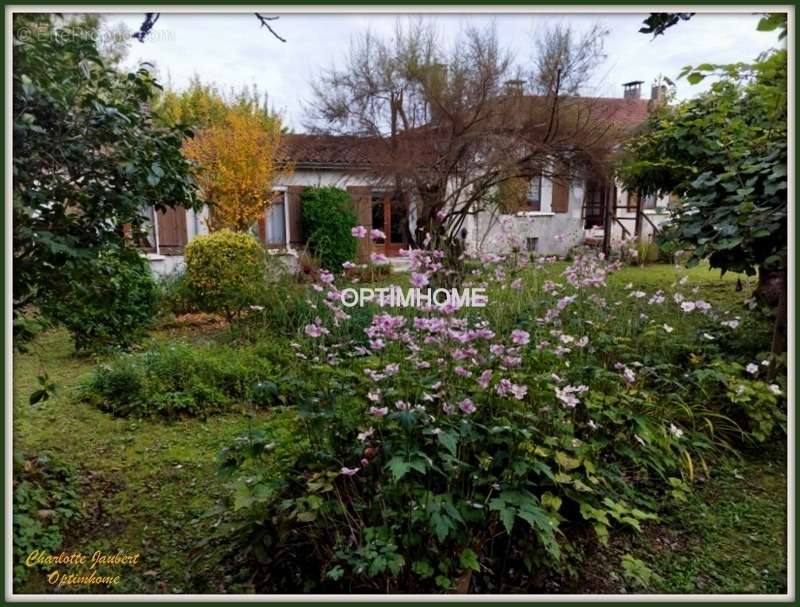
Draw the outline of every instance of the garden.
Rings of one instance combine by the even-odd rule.
[[[287,315],[267,301],[229,325],[220,314],[165,314],[150,337],[131,353],[80,357],[63,329],[43,334],[15,364],[15,434],[21,483],[16,492],[19,557],[34,547],[87,552],[110,549],[142,553],[142,564],[115,592],[589,592],[779,592],[785,589],[785,361],[770,354],[771,326],[768,315],[750,298],[748,278],[731,274],[721,279],[703,266],[687,271],[676,265],[622,265],[588,252],[566,261],[518,256],[474,260],[464,283],[486,286],[488,305],[476,310],[343,308],[333,295],[354,280],[322,271],[313,284],[299,286],[286,277],[279,298],[294,299],[295,313]],[[382,284],[432,280],[441,269],[435,254],[414,253],[410,277],[395,275]],[[45,587],[44,576],[17,564],[18,580],[28,592]],[[43,372],[56,387],[49,398],[31,406],[29,398]],[[597,571],[597,553],[605,555],[604,571]]]
[[[527,250],[507,223],[497,250],[468,250],[459,234],[471,210],[444,205],[452,173],[438,190],[426,180],[417,226],[397,266],[369,247],[388,238],[382,230],[363,223],[348,192],[336,187],[308,187],[301,193],[304,242],[288,263],[256,235],[275,196],[271,183],[294,170],[279,154],[284,127],[254,90],[229,95],[196,80],[186,92],[165,91],[147,68],[127,74],[89,38],[45,35],[14,41],[14,117],[13,583],[15,593],[377,593],[453,594],[606,593],[787,593],[787,448],[791,426],[787,317],[789,247],[787,241],[786,50],[777,50],[749,65],[687,67],[689,81],[724,73],[706,94],[657,108],[611,161],[622,188],[647,194],[676,194],[671,220],[653,240],[625,239],[605,248],[577,245],[559,257]],[[153,227],[142,209],[155,213],[209,207],[208,230],[187,242],[179,269],[156,277],[144,252]],[[344,292],[359,290],[481,290],[481,302],[438,304],[434,296],[415,306],[385,305],[377,299],[348,306]],[[45,14],[15,16],[15,24],[46,31],[70,26]],[[486,186],[493,201],[511,168],[467,168],[492,175]],[[786,33],[786,19],[767,15],[758,28]],[[488,38],[474,37],[472,50],[494,56]]]

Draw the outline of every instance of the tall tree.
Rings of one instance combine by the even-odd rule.
[[[184,147],[185,156],[198,164],[197,175],[200,197],[211,209],[211,229],[227,228],[240,231],[248,230],[263,214],[274,198],[272,185],[278,177],[289,173],[290,168],[278,160],[277,153],[281,139],[280,120],[272,120],[266,128],[261,116],[235,109],[228,109],[225,118],[198,132],[194,138],[187,141]]]
[[[23,335],[28,326],[22,311],[60,292],[72,290],[90,271],[91,264],[103,248],[125,246],[122,225],[141,226],[146,220],[142,210],[152,205],[160,209],[173,205],[194,206],[195,200],[191,168],[180,152],[186,130],[154,124],[148,107],[160,86],[144,68],[130,74],[120,73],[102,56],[92,38],[61,31],[64,25],[43,14],[15,14],[14,18],[13,63],[13,284],[15,335]]]
[[[784,343],[787,254],[787,54],[785,49],[774,49],[750,64],[708,65],[685,68],[683,74],[692,84],[712,75],[717,77],[709,92],[677,105],[662,107],[650,117],[644,131],[628,144],[619,174],[627,187],[646,193],[676,193],[680,200],[662,238],[662,248],[669,252],[684,250],[689,254],[689,266],[707,259],[712,268],[754,274],[758,271],[762,289],[770,277],[777,277],[779,295],[774,350],[781,350]],[[762,20],[759,29],[785,29],[786,19],[769,15]]]
[[[342,69],[326,69],[315,82],[309,127],[332,133],[361,135],[373,142],[371,153],[379,175],[394,184],[398,192],[410,192],[410,203],[416,207],[417,234],[408,234],[412,242],[445,249],[451,262],[460,256],[461,236],[467,217],[484,209],[499,185],[510,179],[524,178],[552,170],[557,162],[576,169],[582,164],[599,161],[610,148],[609,125],[592,116],[592,100],[570,98],[566,93],[577,91],[587,70],[575,68],[587,65],[597,39],[572,37],[567,29],[554,33],[544,52],[551,53],[532,74],[514,67],[510,53],[500,45],[495,28],[470,29],[448,47],[430,24],[419,21],[404,27],[399,23],[393,37],[381,40],[368,33],[354,41]],[[536,97],[524,96],[525,92],[544,92]]]
[[[224,122],[227,118],[230,110],[252,115],[262,120],[263,128],[268,130],[274,127],[281,117],[269,107],[268,94],[260,92],[256,85],[225,91],[213,83],[205,83],[195,74],[185,89],[177,90],[168,86],[155,102],[153,110],[158,120],[165,124],[183,124],[195,129],[200,129]]]

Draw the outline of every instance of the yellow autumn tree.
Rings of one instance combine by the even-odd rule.
[[[184,144],[184,154],[198,164],[197,178],[200,194],[211,210],[209,227],[213,230],[226,228],[238,231],[247,231],[260,219],[275,197],[272,186],[280,178],[289,174],[291,169],[279,161],[277,154],[281,139],[281,124],[277,118],[267,123],[259,116],[236,109],[229,109],[222,120],[202,130]]]

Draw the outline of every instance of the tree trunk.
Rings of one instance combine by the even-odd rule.
[[[787,269],[783,269],[779,272],[778,279],[778,300],[772,340],[772,354],[777,355],[786,352],[787,340],[786,330],[787,328],[787,295],[788,297],[787,273]],[[777,364],[773,361],[769,370],[769,379],[773,379],[777,370]]]
[[[754,294],[757,300],[773,308],[779,305],[782,275],[785,282],[785,270],[775,270],[759,267],[758,274],[758,282]]]

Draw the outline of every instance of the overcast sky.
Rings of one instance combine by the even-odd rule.
[[[378,35],[391,35],[398,18],[409,18],[395,14],[282,14],[273,26],[288,42],[281,43],[260,27],[253,14],[197,14],[163,13],[151,36],[143,44],[133,40],[126,65],[131,66],[142,60],[154,63],[162,80],[169,80],[174,87],[183,88],[194,74],[225,88],[256,84],[269,94],[272,105],[283,114],[290,128],[302,130],[303,104],[311,98],[309,84],[322,68],[329,67],[332,61],[342,62],[351,38],[369,30]],[[644,80],[643,95],[649,95],[650,84],[660,73],[675,80],[682,67],[689,64],[749,61],[761,52],[777,44],[776,32],[763,33],[755,31],[759,16],[750,14],[698,14],[691,21],[680,24],[654,40],[638,31],[645,14],[612,13],[582,14],[430,14],[425,17],[434,21],[444,38],[451,39],[467,26],[496,23],[501,43],[513,50],[519,63],[529,63],[533,54],[535,33],[554,23],[570,24],[578,33],[598,24],[610,31],[604,44],[607,58],[598,70],[588,95],[621,97],[623,81]],[[138,30],[143,14],[107,15],[108,24],[123,22],[132,31]],[[707,84],[691,86],[685,80],[678,82],[678,97],[692,97]]]

